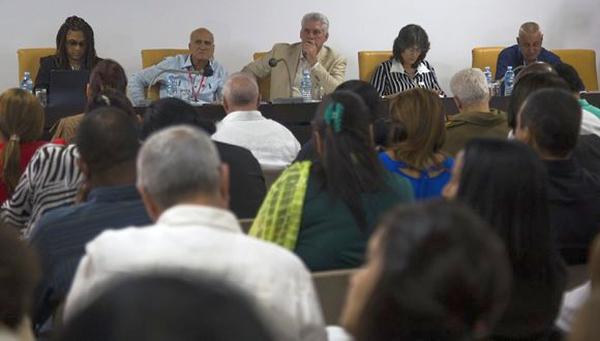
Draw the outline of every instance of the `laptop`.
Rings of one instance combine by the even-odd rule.
[[[86,88],[89,78],[89,71],[85,70],[80,70],[76,71],[70,70],[51,70],[48,94],[48,106],[56,108],[68,108],[74,110],[78,108],[79,112],[83,112],[87,101],[86,94]]]

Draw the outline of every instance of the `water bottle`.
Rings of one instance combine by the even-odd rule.
[[[504,95],[509,97],[512,93],[513,88],[514,84],[514,73],[512,67],[513,66],[508,66],[504,78]]]
[[[486,66],[484,70],[484,73],[488,87],[488,88],[492,86],[493,80],[491,69],[489,66]]]
[[[32,81],[30,72],[24,72],[24,76],[20,83],[20,88],[24,90],[30,92],[28,93],[33,93],[33,88],[34,86],[33,81]]]
[[[167,76],[166,89],[166,93],[167,97],[177,97],[177,85],[175,77],[172,73]]]
[[[304,69],[302,73],[302,78],[300,84],[300,91],[303,101],[311,101],[312,99],[312,82],[309,69]]]

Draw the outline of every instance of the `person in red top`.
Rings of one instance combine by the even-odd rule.
[[[5,201],[13,191],[16,186],[23,171],[37,149],[47,142],[41,140],[44,124],[44,110],[36,98],[28,92],[14,87],[0,94],[0,203]]]

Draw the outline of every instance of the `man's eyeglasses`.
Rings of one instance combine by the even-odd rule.
[[[86,42],[84,41],[68,40],[67,43],[67,45],[71,47],[75,47],[77,46],[82,47],[82,48],[86,46]]]

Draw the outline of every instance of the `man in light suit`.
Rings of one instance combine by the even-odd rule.
[[[258,79],[271,75],[270,92],[270,100],[281,98],[300,96],[300,83],[304,69],[310,69],[313,91],[313,96],[317,94],[324,95],[333,92],[338,85],[344,81],[346,63],[346,59],[324,44],[328,39],[329,21],[326,16],[320,13],[308,13],[302,18],[300,36],[301,42],[291,44],[285,43],[275,44],[271,50],[263,57],[245,66],[242,71],[254,74]],[[276,66],[272,67],[269,62],[281,60]],[[289,69],[289,74],[286,66],[286,62]]]

